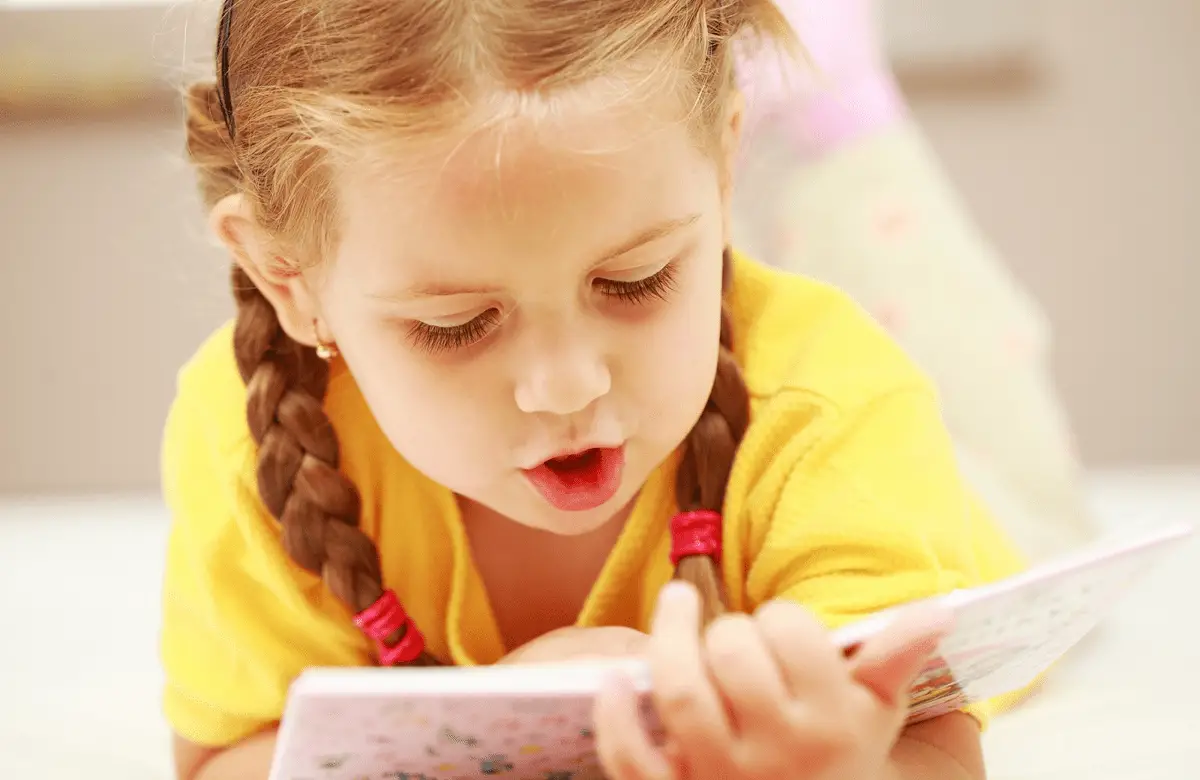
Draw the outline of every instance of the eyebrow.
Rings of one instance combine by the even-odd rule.
[[[685,227],[692,225],[701,218],[701,214],[694,213],[683,217],[672,219],[656,224],[636,235],[628,241],[605,253],[598,261],[597,265],[613,260],[642,246],[662,238]]]
[[[627,241],[606,252],[593,265],[601,265],[617,258],[693,224],[701,218],[701,214],[695,213],[689,215],[660,222],[640,232]],[[374,296],[392,300],[398,298],[427,298],[456,295],[483,295],[495,293],[499,288],[492,286],[468,286],[438,283],[418,284],[406,289],[399,295]]]
[[[460,295],[483,295],[496,293],[500,288],[492,286],[467,286],[438,283],[426,283],[407,288],[397,294],[392,294],[373,296],[387,300],[426,298]]]

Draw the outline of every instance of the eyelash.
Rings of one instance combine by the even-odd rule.
[[[594,283],[602,293],[629,303],[638,304],[654,300],[665,300],[676,288],[676,262],[672,261],[651,276],[632,282],[617,282],[610,280],[599,279]]]
[[[490,309],[465,324],[449,327],[440,327],[421,322],[414,322],[409,329],[409,337],[417,347],[432,354],[438,354],[466,347],[484,338],[501,319],[501,313],[494,309]],[[605,295],[635,305],[657,300],[666,300],[676,288],[676,263],[673,261],[651,276],[632,282],[623,282],[601,279],[595,281],[596,288]]]
[[[438,354],[467,346],[483,338],[501,319],[500,313],[494,309],[490,309],[464,324],[450,327],[440,327],[421,322],[414,322],[409,329],[409,337],[417,347],[432,354]]]

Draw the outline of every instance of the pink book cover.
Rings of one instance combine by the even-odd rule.
[[[271,780],[460,780],[498,776],[519,780],[588,780],[602,777],[594,749],[591,712],[595,693],[613,667],[625,668],[644,691],[650,690],[649,671],[637,660],[602,663],[424,669],[309,669],[294,682],[282,721]],[[910,695],[910,723],[927,719],[1027,686],[1084,637],[1140,576],[1170,548],[1191,536],[1189,526],[1174,526],[1129,542],[1115,542],[1087,549],[998,583],[936,597],[955,613],[954,629],[942,642],[934,660],[915,682]],[[834,641],[849,652],[893,619],[900,606],[835,631]],[[642,696],[646,728],[657,730],[650,698]]]

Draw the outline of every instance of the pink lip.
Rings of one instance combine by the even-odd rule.
[[[596,447],[577,449],[553,456],[535,467],[522,470],[532,487],[550,504],[561,511],[586,511],[600,507],[614,497],[621,485],[624,465],[624,444],[617,447]],[[583,456],[584,460],[578,464],[572,464],[559,468],[552,467],[549,463],[555,459]]]

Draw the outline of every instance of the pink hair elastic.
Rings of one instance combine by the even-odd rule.
[[[373,604],[354,616],[354,622],[363,632],[376,641],[381,664],[387,666],[414,661],[424,651],[424,638],[401,605],[394,591],[388,588]],[[393,646],[386,645],[384,641],[402,627],[406,629],[402,639]]]
[[[712,510],[694,510],[677,513],[670,522],[672,544],[670,557],[673,564],[677,565],[682,558],[700,555],[709,556],[715,561],[720,559],[722,548],[722,517],[720,513]]]

